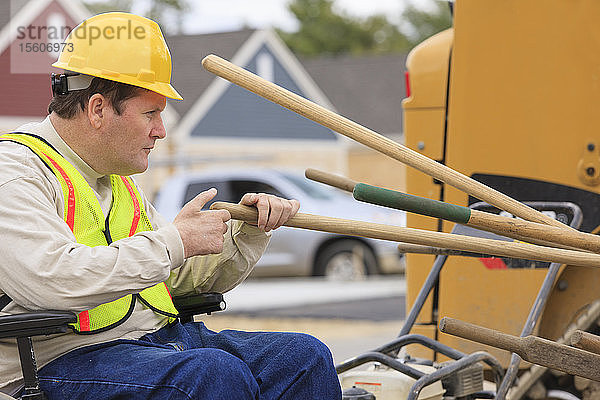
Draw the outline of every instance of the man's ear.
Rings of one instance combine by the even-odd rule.
[[[107,99],[101,94],[97,93],[92,95],[88,101],[87,113],[90,123],[94,128],[99,129],[105,121],[107,114],[108,109],[110,106]]]

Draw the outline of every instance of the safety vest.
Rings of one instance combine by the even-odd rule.
[[[142,206],[141,196],[130,177],[115,175],[110,176],[113,200],[109,213],[105,220],[99,203],[90,186],[79,172],[45,140],[32,134],[20,133],[9,133],[0,136],[0,141],[12,141],[26,146],[32,150],[56,176],[62,188],[64,200],[64,213],[63,218],[75,236],[77,242],[91,247],[108,245],[113,241],[131,236],[138,232],[152,230],[152,226]],[[127,295],[111,302],[102,304],[90,310],[80,312],[77,317],[77,322],[70,325],[76,333],[85,334],[96,333],[110,329],[123,323],[132,313],[137,299],[155,312],[169,317],[170,323],[174,321],[178,314],[164,281],[133,295]]]

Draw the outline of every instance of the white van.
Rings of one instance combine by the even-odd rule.
[[[169,220],[173,219],[185,203],[193,198],[199,193],[212,187],[218,190],[216,197],[206,207],[215,201],[238,202],[246,192],[260,192],[299,200],[301,204],[300,212],[393,225],[406,226],[405,212],[359,202],[353,199],[351,195],[309,180],[301,174],[274,170],[241,169],[235,170],[224,170],[182,174],[169,179],[159,191],[154,203],[158,211]],[[404,272],[404,259],[395,242],[347,236],[288,227],[284,226],[274,231],[266,251],[255,267],[252,276],[326,276],[331,279],[346,280],[360,279],[371,274]]]

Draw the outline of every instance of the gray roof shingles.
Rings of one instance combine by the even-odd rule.
[[[216,76],[204,70],[201,64],[202,59],[207,55],[213,53],[230,60],[253,32],[251,29],[242,31],[199,35],[185,35],[171,36],[166,38],[172,56],[173,66],[172,84],[183,97],[185,101],[172,101],[171,104],[182,117],[189,110]]]
[[[299,60],[306,71],[340,114],[382,134],[391,133],[400,133],[402,129],[401,101],[405,96],[405,81],[404,77],[406,54],[377,56],[354,56],[322,57]],[[212,52],[226,59],[231,59],[253,32],[253,30],[189,36],[171,36],[166,38],[173,58],[173,84],[186,100],[180,102],[176,101],[171,102],[181,117],[188,111],[215,77],[201,67],[201,59]]]
[[[402,118],[401,101],[406,96],[405,79],[404,73],[406,69],[405,65],[406,55],[385,55],[383,56],[355,56],[323,57],[300,60],[307,72],[332,103],[340,114],[382,134],[402,132]]]

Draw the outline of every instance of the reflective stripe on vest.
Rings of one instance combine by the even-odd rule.
[[[113,241],[128,237],[138,232],[152,230],[152,226],[141,204],[141,196],[130,178],[116,175],[110,175],[113,200],[109,214],[105,221],[99,202],[84,177],[46,141],[33,135],[22,133],[1,134],[0,141],[10,141],[25,145],[37,154],[59,180],[63,192],[64,204],[64,219],[76,238],[77,242],[91,247],[108,245]],[[78,314],[78,321],[70,326],[78,333],[85,334],[101,332],[123,323],[131,314],[137,299],[157,313],[168,316],[171,323],[176,318],[177,312],[164,281],[133,295],[127,295],[111,302],[103,304]]]

